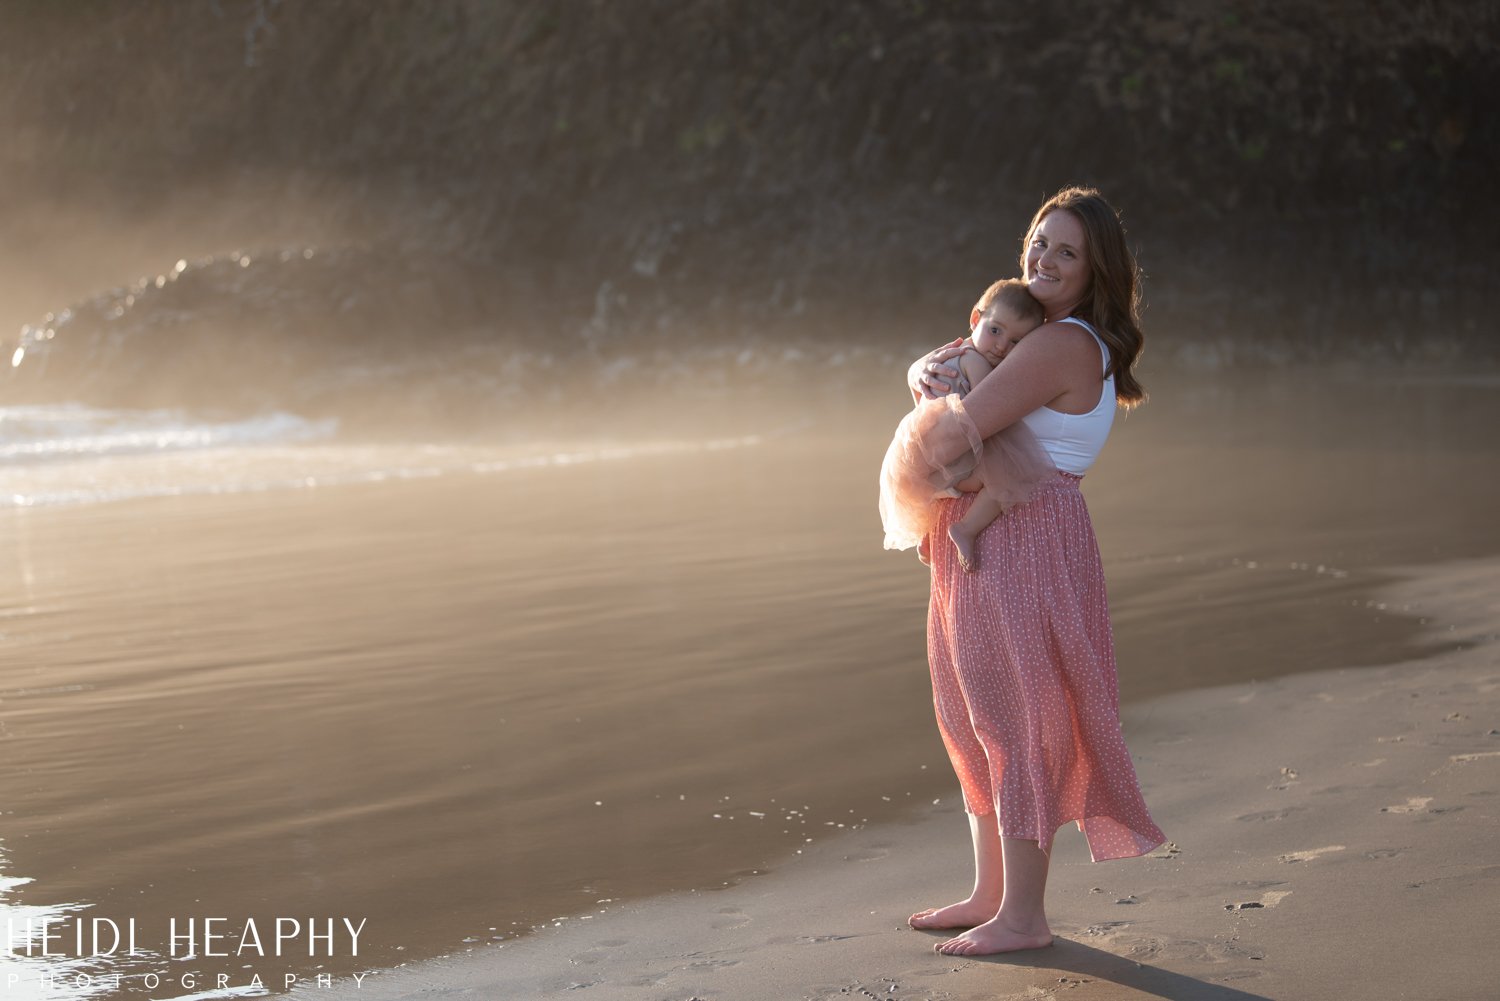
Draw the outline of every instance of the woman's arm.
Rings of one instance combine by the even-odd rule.
[[[969,392],[962,405],[982,437],[987,437],[1011,425],[1038,408],[1052,404],[1065,411],[1073,409],[1068,405],[1088,398],[1090,385],[1096,403],[1102,382],[1100,350],[1090,334],[1075,324],[1049,323],[1021,339],[1001,364]],[[1078,412],[1088,412],[1091,404]]]

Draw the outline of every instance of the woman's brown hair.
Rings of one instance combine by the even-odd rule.
[[[1108,373],[1114,375],[1117,403],[1129,409],[1147,398],[1144,390],[1132,370],[1144,348],[1144,335],[1140,326],[1139,312],[1141,296],[1139,267],[1126,241],[1124,228],[1115,209],[1093,188],[1071,187],[1062,189],[1039,208],[1026,233],[1021,252],[1021,268],[1024,275],[1027,251],[1040,222],[1053,210],[1066,210],[1078,219],[1085,232],[1091,279],[1087,293],[1072,314],[1090,323],[1105,343],[1111,358]]]

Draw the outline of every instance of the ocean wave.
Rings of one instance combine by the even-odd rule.
[[[764,434],[724,437],[593,443],[559,442],[510,445],[313,442],[244,443],[192,451],[166,449],[156,453],[89,453],[67,461],[11,469],[0,495],[0,507],[23,508],[71,507],[165,498],[259,494],[470,476],[486,476],[678,455],[702,454],[758,446],[768,439]]]
[[[0,407],[0,460],[9,463],[53,462],[127,455],[139,455],[324,439],[336,433],[338,423],[332,419],[310,420],[286,413],[273,412],[240,420],[213,423],[176,410],[139,411],[92,407],[75,403],[71,404]]]

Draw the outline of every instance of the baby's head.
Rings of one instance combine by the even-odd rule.
[[[1026,282],[1020,279],[1007,279],[996,282],[986,289],[971,311],[972,344],[993,365],[997,365],[1020,339],[1044,322],[1044,308],[1029,292]]]

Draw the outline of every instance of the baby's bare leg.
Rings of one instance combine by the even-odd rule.
[[[960,565],[966,572],[975,573],[979,567],[976,544],[978,534],[1003,513],[999,502],[981,492],[975,498],[973,503],[963,517],[950,525],[948,535],[958,551]]]

